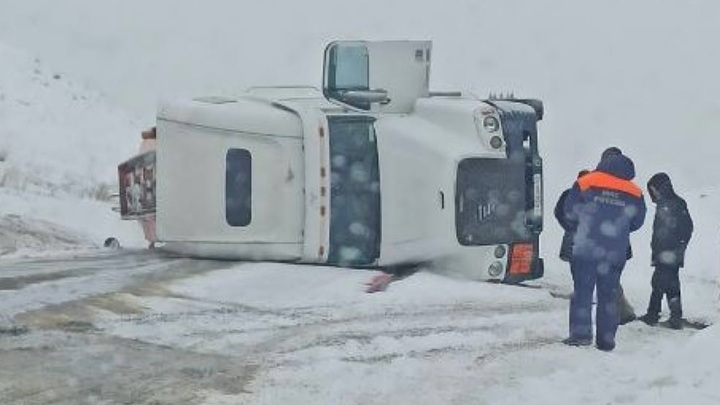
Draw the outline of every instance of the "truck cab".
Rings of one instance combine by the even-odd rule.
[[[120,212],[126,220],[155,216],[157,237],[167,250],[198,257],[277,261],[369,268],[421,264],[453,267],[471,278],[514,282],[541,277],[544,269],[539,254],[539,236],[542,230],[542,162],[538,149],[537,122],[543,117],[542,103],[536,100],[500,99],[484,100],[454,92],[436,93],[429,91],[432,44],[428,41],[339,41],[328,44],[325,54],[322,90],[309,87],[255,87],[236,97],[207,97],[163,103],[157,112],[157,149],[120,164],[121,195],[137,191],[132,185],[139,166],[152,161],[155,181],[152,206],[134,210],[129,203]]]

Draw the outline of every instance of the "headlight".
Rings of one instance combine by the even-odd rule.
[[[506,253],[506,249],[504,245],[497,245],[494,251],[494,254],[497,259],[504,257]]]
[[[492,136],[490,140],[490,144],[492,148],[497,149],[501,148],[503,144],[503,140],[499,136],[495,135],[496,136]]]
[[[495,132],[500,128],[500,124],[497,118],[496,118],[492,116],[488,116],[483,118],[483,128],[488,132]]]
[[[497,277],[502,274],[503,270],[503,266],[501,262],[497,261],[495,261],[489,266],[488,270],[488,274],[492,277]]]

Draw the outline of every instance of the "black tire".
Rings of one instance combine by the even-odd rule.
[[[106,238],[103,245],[105,248],[112,249],[120,249],[121,246],[117,238],[113,237],[109,237],[107,238]]]

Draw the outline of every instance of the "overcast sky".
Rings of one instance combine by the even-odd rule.
[[[153,0],[130,2],[121,0],[3,0],[0,9],[0,42],[27,50],[41,57],[45,63],[100,91],[151,124],[157,99],[200,94],[231,94],[253,85],[284,84],[320,85],[324,43],[334,39],[429,39],[435,41],[431,86],[435,90],[468,90],[485,97],[489,92],[512,91],[519,96],[541,98],[546,104],[547,117],[541,126],[541,144],[545,157],[549,200],[573,180],[577,169],[595,165],[604,146],[619,145],[635,161],[642,186],[655,171],[665,170],[678,180],[680,190],[718,184],[713,175],[720,131],[720,62],[716,42],[720,35],[718,20],[720,5],[712,1],[627,1],[527,0],[505,1],[459,0],[422,4],[413,0],[359,2],[313,1]]]

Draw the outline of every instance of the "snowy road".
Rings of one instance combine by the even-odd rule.
[[[457,280],[422,272],[395,284],[386,293],[367,295],[361,288],[370,275],[367,271],[276,264],[203,261],[167,257],[147,251],[98,253],[69,257],[1,261],[0,277],[0,359],[0,396],[3,404],[41,404],[116,403],[163,404],[192,403],[223,404],[470,404],[658,403],[685,382],[663,376],[663,367],[674,358],[667,352],[691,344],[697,331],[684,330],[679,332],[633,324],[621,328],[616,351],[607,355],[592,348],[572,349],[558,343],[566,334],[567,301],[550,297],[546,288],[523,288]],[[720,400],[720,394],[707,393],[707,404]],[[11,329],[10,324],[28,329]]]

